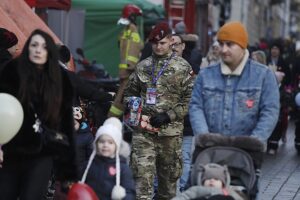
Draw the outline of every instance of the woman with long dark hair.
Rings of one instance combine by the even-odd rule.
[[[58,55],[57,48],[53,40],[49,34],[37,28],[30,36],[25,44],[21,55],[7,64],[0,75],[0,93],[8,93],[14,96],[21,102],[24,112],[24,120],[21,129],[13,139],[8,143],[2,146],[4,155],[2,162],[2,168],[0,168],[0,199],[11,200],[21,199],[24,200],[41,200],[47,189],[47,185],[53,169],[58,180],[64,181],[76,179],[75,150],[73,139],[74,127],[72,108],[72,87],[65,71],[61,69],[58,63]],[[37,126],[39,129],[39,120],[46,128],[62,133],[67,136],[67,140],[69,144],[63,152],[49,149],[44,141],[43,131],[37,131]]]

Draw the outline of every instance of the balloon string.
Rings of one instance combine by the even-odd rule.
[[[85,183],[86,178],[90,167],[94,158],[96,154],[96,152],[94,149],[92,153],[90,156],[87,166],[85,170],[82,178],[80,182],[81,183]]]
[[[0,143],[0,168],[2,168],[3,159],[3,155],[2,146]]]

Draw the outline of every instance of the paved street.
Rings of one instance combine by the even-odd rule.
[[[300,200],[300,156],[297,155],[297,151],[295,150],[293,141],[294,139],[294,124],[290,122],[287,136],[288,140],[286,144],[281,144],[279,149],[277,155],[273,156],[269,155],[266,155],[264,164],[262,168],[262,176],[260,180],[260,194],[258,200]]]

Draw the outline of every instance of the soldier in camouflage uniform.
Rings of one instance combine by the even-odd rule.
[[[120,81],[120,85],[112,106],[111,107],[108,115],[111,116],[120,117],[123,113],[123,98],[124,90],[127,84],[129,76],[133,72],[138,61],[140,56],[140,52],[143,47],[143,42],[140,37],[136,23],[136,17],[142,15],[142,10],[137,6],[132,4],[128,4],[123,8],[122,17],[118,22],[118,24],[126,25],[125,26],[119,37],[120,53],[119,75]]]
[[[140,126],[135,127],[135,132],[133,133],[132,146],[131,165],[136,183],[137,200],[151,200],[153,193],[153,181],[156,174],[158,178],[158,188],[157,199],[162,200],[168,200],[176,195],[176,182],[181,175],[182,169],[181,149],[182,141],[183,119],[187,112],[189,102],[192,89],[191,78],[190,74],[192,70],[191,66],[182,58],[175,55],[171,49],[172,40],[171,31],[166,23],[160,23],[150,32],[149,41],[152,43],[153,55],[149,57],[137,64],[136,70],[130,77],[124,96],[126,101],[132,96],[137,96],[142,98],[142,115],[142,119],[147,115],[150,119],[146,130]]]

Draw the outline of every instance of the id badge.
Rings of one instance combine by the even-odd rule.
[[[157,94],[156,88],[147,88],[146,99],[146,104],[148,104],[152,105],[156,104],[156,100]]]

